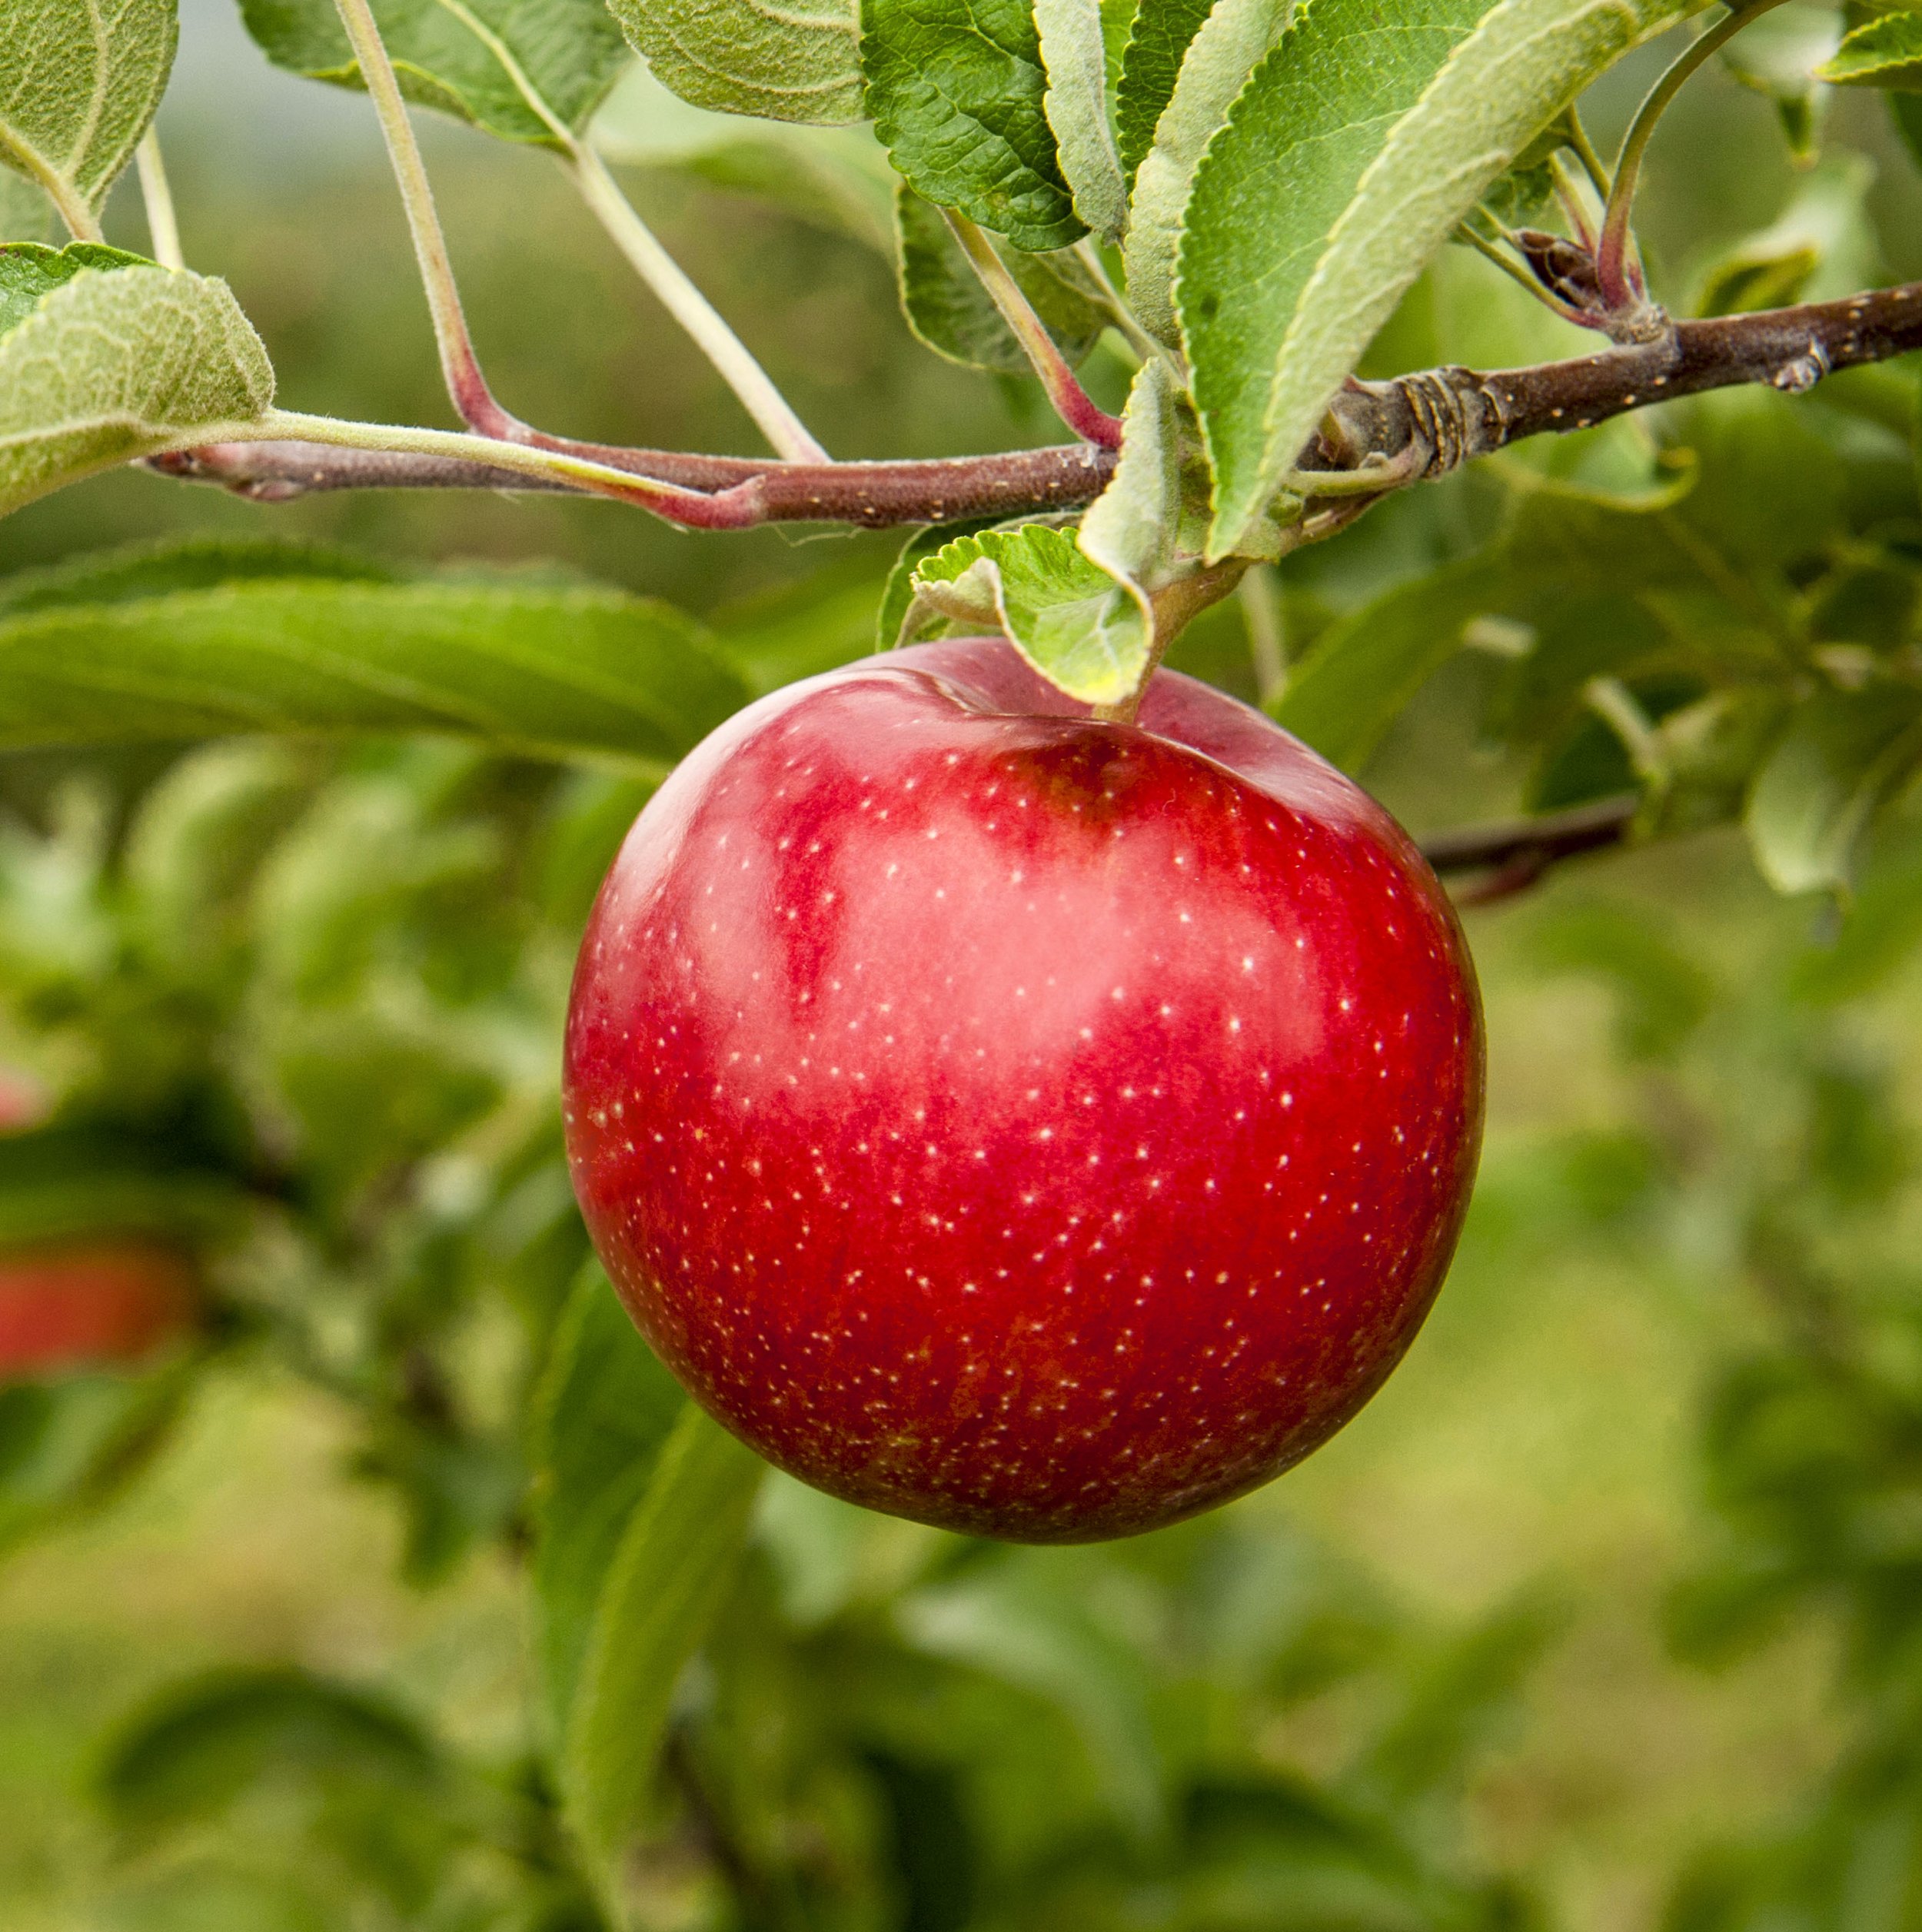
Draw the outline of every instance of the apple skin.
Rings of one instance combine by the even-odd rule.
[[[1405,834],[1358,787],[1263,717],[1209,687],[1163,670],[1132,727],[1100,721],[1045,683],[1001,639],[959,639],[890,653],[773,693],[722,726],[677,769],[637,820],[600,891],[576,967],[563,1088],[574,1182],[597,1252],[644,1337],[704,1408],[768,1459],[817,1488],[869,1507],[965,1532],[1023,1542],[1097,1541],[1166,1525],[1248,1491],[1302,1458],[1360,1409],[1412,1341],[1452,1255],[1479,1151],[1484,1046],[1473,969],[1448,900]]]
[[[196,1275],[188,1258],[164,1244],[142,1237],[62,1241],[0,1252],[0,1382],[88,1369],[118,1369],[138,1364],[194,1325],[199,1302]]]

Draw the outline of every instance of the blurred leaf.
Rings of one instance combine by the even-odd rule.
[[[860,60],[866,79],[866,108],[898,171],[925,199],[939,207],[953,208],[1023,250],[1037,251],[1064,248],[1086,231],[1075,211],[1044,108],[1046,81],[1032,12],[1019,0],[863,0]]]
[[[405,96],[504,138],[550,147],[563,145],[554,128],[523,90],[516,69],[555,121],[577,133],[586,125],[629,55],[600,0],[544,0],[531,8],[517,0],[465,0],[457,8],[434,0],[371,0],[375,18]],[[364,85],[346,32],[331,0],[239,0],[248,30],[271,61],[292,72],[351,88]]]
[[[903,309],[915,337],[950,361],[1006,374],[1026,374],[1032,365],[963,254],[941,213],[903,182],[897,185],[895,201],[899,285]],[[1009,250],[1002,252],[1011,272],[1066,356],[1076,365],[1086,359],[1109,321],[1079,264],[1071,256],[1048,257]]]
[[[1836,52],[1841,32],[1835,14],[1824,8],[1797,5],[1777,8],[1751,22],[1719,53],[1721,62],[1733,77],[1774,104],[1793,159],[1799,167],[1812,165],[1819,150],[1826,89],[1816,78],[1817,71]]]
[[[683,1406],[607,1568],[581,1671],[561,1764],[569,1814],[580,1838],[604,1870],[610,1868],[639,1819],[655,1774],[657,1757],[676,1683],[717,1610],[745,1547],[755,1495],[766,1465],[691,1402]]]
[[[537,1533],[533,1578],[539,1608],[539,1647],[552,1737],[565,1739],[600,1601],[617,1549],[649,1485],[664,1446],[686,1404],[683,1392],[640,1337],[597,1261],[582,1268],[553,1340],[550,1358],[531,1404],[528,1424]]]
[[[1851,292],[1874,281],[1877,249],[1864,202],[1875,172],[1871,164],[1859,154],[1828,157],[1797,191],[1781,217],[1768,228],[1735,244],[1718,257],[1705,273],[1694,311],[1704,316],[1755,311]]]
[[[1545,965],[1555,969],[1588,973],[1610,985],[1619,999],[1618,1023],[1621,1049],[1631,1060],[1658,1061],[1671,1059],[1707,1018],[1714,1003],[1716,986],[1704,969],[1668,939],[1644,914],[1627,906],[1591,903],[1563,909],[1544,921],[1534,936],[1533,949]]]
[[[0,746],[181,738],[234,733],[439,732],[482,738],[540,755],[597,753],[652,762],[671,762],[746,700],[747,693],[698,627],[659,604],[611,591],[484,587],[457,582],[390,586],[261,581],[105,606],[54,610],[0,621]]]
[[[1185,42],[1171,94],[1151,131],[1152,140],[1136,167],[1129,229],[1124,256],[1129,304],[1142,325],[1171,347],[1180,346],[1181,331],[1174,308],[1177,256],[1197,165],[1254,70],[1281,38],[1292,12],[1292,0],[1220,0]]]
[[[1551,117],[1631,46],[1681,15],[1681,0],[1646,0],[1602,12],[1576,0],[1455,0],[1388,33],[1371,0],[1332,0],[1308,13],[1258,68],[1195,175],[1180,250],[1180,308],[1199,411],[1217,481],[1211,554],[1229,554],[1249,541],[1335,389],[1408,287],[1483,191]]]
[[[1846,35],[1834,58],[1817,71],[1819,78],[1836,85],[1877,87],[1910,91],[1922,91],[1922,20],[1910,12],[1898,10],[1881,14]]]
[[[1922,850],[1912,838],[1901,849],[1870,864],[1839,927],[1826,945],[1811,946],[1796,961],[1789,983],[1796,996],[1822,1005],[1836,1003],[1874,992],[1908,960],[1922,938]]]
[[[1043,108],[1056,141],[1058,160],[1076,214],[1090,230],[1107,241],[1119,242],[1128,222],[1128,197],[1108,105],[1106,54],[1100,0],[1036,0],[1034,15],[1047,81]]]
[[[103,268],[83,265],[42,295],[32,312],[0,336],[0,515],[109,466],[224,434],[259,420],[272,404],[273,377],[263,347],[223,281],[143,265]],[[0,254],[16,261],[33,244],[13,244]]]
[[[77,1375],[0,1385],[0,1548],[109,1503],[144,1471],[173,1437],[198,1385],[205,1356],[190,1355],[140,1374]]]
[[[1163,3],[1141,5],[1136,9],[1123,55],[1116,95],[1116,118],[1120,161],[1131,187],[1137,169],[1154,141],[1156,125],[1172,95],[1185,55],[1211,9],[1211,0],[1163,0]]]
[[[657,786],[652,777],[583,770],[568,774],[545,821],[537,856],[537,896],[547,916],[570,929],[584,923],[603,880],[623,841]]]
[[[1755,775],[1745,821],[1757,865],[1773,886],[1781,893],[1844,889],[1850,884],[1855,846],[1878,806],[1922,757],[1922,693],[1905,685],[1882,683],[1860,691],[1828,691],[1797,707],[1778,744]]]
[[[1485,1747],[1495,1727],[1509,1714],[1525,1681],[1568,1621],[1562,1605],[1535,1594],[1526,1594],[1442,1647],[1416,1675],[1404,1702],[1367,1753],[1362,1775],[1398,1806],[1465,1779],[1477,1750]]]
[[[1070,535],[1045,526],[1031,525],[953,540],[918,564],[913,580],[914,594],[900,640],[909,643],[933,617],[1001,630],[1039,673],[1071,697],[1092,704],[1116,703],[1134,690],[1148,662],[1147,628],[1132,597],[1112,576],[1084,557]]]
[[[1032,1558],[1000,1561],[950,1585],[919,1590],[902,1602],[896,1617],[908,1640],[924,1651],[976,1668],[1055,1704],[1075,1722],[1096,1772],[1121,1820],[1143,1837],[1152,1836],[1166,1821],[1162,1766],[1149,1713],[1146,1670],[1140,1657],[1096,1622],[1071,1588],[1062,1588]]]
[[[1892,92],[1888,98],[1889,111],[1897,132],[1918,168],[1922,168],[1922,102],[1912,99],[1906,93]]]
[[[180,761],[146,796],[129,833],[124,868],[144,937],[171,965],[190,972],[213,966],[242,936],[245,890],[271,846],[304,803],[309,773],[305,761],[284,744],[241,742],[215,745]]]
[[[125,1724],[106,1750],[95,1778],[95,1794],[111,1822],[122,1830],[141,1836],[173,1829],[216,1815],[266,1778],[353,1779],[384,1786],[396,1797],[424,1803],[443,1773],[437,1749],[414,1721],[384,1701],[294,1667],[222,1668],[166,1688]]]
[[[1465,627],[1497,600],[1498,567],[1481,558],[1471,558],[1392,589],[1328,628],[1290,673],[1281,697],[1270,707],[1276,721],[1346,771],[1358,772],[1396,718],[1432,674],[1460,650]]]
[[[187,590],[211,589],[254,579],[301,580],[311,577],[383,584],[401,582],[407,574],[387,564],[351,551],[264,537],[241,539],[191,535],[75,557],[0,577],[0,620],[58,607],[116,604]]]
[[[78,1235],[150,1232],[204,1241],[238,1230],[250,1205],[244,1179],[214,1149],[198,1143],[181,1120],[167,1118],[144,1129],[81,1120],[58,1120],[26,1130],[0,1134],[0,1244],[16,1246]]]
[[[857,0],[790,0],[780,6],[760,0],[608,0],[615,18],[660,80],[690,104],[714,110],[786,121],[833,124],[855,121],[863,115]]]
[[[761,124],[695,107],[663,87],[637,62],[614,87],[592,125],[593,143],[611,162],[640,168],[678,171],[718,188],[764,200],[799,220],[859,241],[892,259],[895,247],[892,200],[895,178],[883,149],[865,127],[803,128],[782,123]]]
[[[0,161],[45,188],[58,203],[83,216],[98,210],[153,117],[171,71],[178,32],[175,0],[125,0],[110,9],[85,0],[9,0],[0,13]]]

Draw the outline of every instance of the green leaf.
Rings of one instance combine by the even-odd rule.
[[[1096,705],[1117,703],[1135,690],[1147,666],[1149,648],[1147,624],[1129,591],[1081,554],[1072,537],[1056,529],[1033,524],[954,540],[919,564],[914,578],[916,597],[903,626],[902,641],[909,641],[931,617],[1001,629],[1036,670],[1069,697]]]
[[[1023,250],[1037,252],[1067,246],[1086,232],[1075,211],[1044,107],[1047,84],[1035,21],[1024,0],[863,0],[861,53],[867,110],[898,171],[929,202],[959,211]]]
[[[1107,105],[1106,53],[1099,0],[1036,0],[1035,18],[1047,81],[1044,111],[1056,138],[1059,167],[1069,187],[1075,211],[1090,230],[1109,241],[1119,241],[1128,222],[1128,194]]]
[[[594,1624],[567,1737],[561,1781],[570,1816],[580,1838],[603,1864],[611,1864],[645,1804],[675,1684],[717,1613],[746,1545],[753,1505],[766,1465],[692,1403],[685,1405],[611,1561]]]
[[[270,580],[95,607],[60,608],[0,620],[0,746],[175,740],[238,733],[321,734],[427,731],[474,738],[542,756],[593,753],[653,762],[675,760],[748,698],[747,690],[699,627],[660,605],[610,590],[526,588],[451,582],[392,585]]]
[[[1162,0],[1162,3],[1142,5],[1136,12],[1123,54],[1116,95],[1117,138],[1121,163],[1129,184],[1153,141],[1156,125],[1172,97],[1185,52],[1209,13],[1213,0]]]
[[[655,81],[643,63],[636,62],[619,81],[593,123],[590,139],[604,156],[614,164],[684,174],[712,187],[765,201],[801,221],[857,241],[892,259],[895,249],[893,198],[896,178],[883,149],[866,127],[822,128],[753,121],[693,106]]]
[[[1407,288],[1488,187],[1568,102],[1631,46],[1684,15],[1688,0],[1443,0],[1415,8],[1408,0],[1325,0],[1291,30],[1256,71],[1196,173],[1180,252],[1179,305],[1217,489],[1210,554],[1232,554],[1255,532],[1334,393]]]
[[[607,0],[614,17],[661,82],[697,107],[781,121],[834,125],[855,121],[863,115],[858,0]]]
[[[0,1246],[17,1247],[84,1235],[148,1233],[191,1242],[231,1233],[243,1227],[250,1205],[243,1181],[208,1150],[188,1144],[174,1122],[140,1132],[98,1122],[64,1120],[0,1136]]]
[[[1280,39],[1289,18],[1293,0],[1220,0],[1189,43],[1171,95],[1153,130],[1152,141],[1134,175],[1132,208],[1124,257],[1129,305],[1142,324],[1172,347],[1180,344],[1173,286],[1182,228],[1198,165],[1253,70]]]
[[[1077,544],[1083,555],[1129,590],[1152,636],[1155,617],[1150,596],[1174,575],[1182,504],[1183,424],[1179,392],[1161,357],[1151,355],[1138,371],[1126,407],[1120,457],[1107,488],[1083,516],[1077,533]]]
[[[1797,708],[1781,740],[1755,776],[1747,806],[1746,826],[1757,864],[1772,886],[1784,893],[1848,887],[1855,848],[1877,808],[1922,759],[1922,693],[1910,687],[1879,683],[1858,691],[1826,693]]]
[[[923,343],[950,361],[1004,374],[1026,374],[1032,365],[962,251],[941,212],[900,181],[895,197],[899,288],[903,309],[913,332]],[[1107,324],[1108,317],[1072,254],[1053,258],[1009,249],[1001,251],[1013,274],[1067,358],[1076,365],[1085,360]]]
[[[1887,12],[1856,28],[1844,38],[1834,57],[1816,71],[1817,78],[1835,85],[1877,87],[1905,91],[1922,91],[1922,15],[1907,10]]]
[[[111,271],[129,268],[151,268],[153,264],[141,257],[101,244],[75,242],[62,249],[21,241],[0,244],[0,336],[4,336],[28,318],[44,296],[71,281],[84,269]]]
[[[547,115],[573,131],[583,128],[630,57],[620,35],[600,0],[544,0],[530,7],[520,0],[371,0],[375,18],[404,95],[504,138],[550,147],[563,145]],[[243,18],[254,38],[274,64],[304,76],[351,88],[363,86],[360,69],[332,0],[240,0]],[[530,89],[547,115],[529,99]]]
[[[44,188],[75,230],[85,228],[129,160],[158,105],[171,70],[178,33],[175,0],[124,0],[105,6],[93,0],[8,0],[0,9],[0,161]]]
[[[95,1795],[112,1824],[141,1836],[207,1821],[270,1776],[355,1780],[413,1794],[436,1784],[444,1769],[433,1744],[411,1718],[380,1698],[292,1666],[222,1668],[165,1688],[125,1724],[111,1743],[95,1777]]]
[[[65,559],[58,564],[19,571],[0,579],[0,619],[74,604],[99,605],[234,584],[244,580],[316,578],[384,584],[401,581],[402,575],[392,565],[353,551],[274,538],[193,537],[162,540]]]
[[[549,1362],[534,1402],[530,1427],[537,1536],[533,1574],[539,1611],[539,1651],[554,1740],[564,1740],[597,1608],[614,1554],[686,1402],[680,1388],[640,1337],[596,1261],[583,1268],[555,1333]]]
[[[901,640],[903,629],[916,594],[913,579],[921,562],[959,537],[973,535],[993,527],[992,523],[979,520],[958,524],[927,526],[915,530],[906,538],[886,580],[875,623],[875,648],[878,652],[893,649]]]
[[[1501,580],[1497,565],[1476,557],[1395,587],[1330,627],[1290,673],[1283,693],[1272,708],[1277,722],[1345,770],[1358,773],[1393,723],[1428,678],[1461,649],[1465,627],[1495,601]]]
[[[188,447],[258,421],[271,405],[274,379],[264,348],[223,281],[147,266],[54,270],[38,258],[52,253],[22,243],[0,250],[0,258],[60,278],[24,318],[0,337],[0,514],[105,468],[165,450]]]

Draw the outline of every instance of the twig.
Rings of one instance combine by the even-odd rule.
[[[585,202],[647,284],[728,383],[776,453],[785,460],[823,464],[830,460],[747,347],[645,225],[622,195],[597,154],[556,114],[505,41],[460,0],[438,0],[438,4],[484,45],[570,162],[570,176]],[[557,441],[535,435],[521,438],[557,447]]]
[[[136,148],[135,162],[154,259],[163,266],[178,271],[185,267],[175,208],[156,131],[150,125]]]
[[[1120,447],[1122,421],[1101,410],[1089,397],[993,244],[975,223],[953,210],[944,210],[948,224],[974,271],[1031,364],[1058,416],[1073,433],[1098,447],[1112,450]]]
[[[627,202],[603,161],[588,145],[570,139],[570,175],[584,201],[642,280],[719,371],[777,453],[787,461],[825,465],[830,459],[748,349]]]
[[[392,65],[367,0],[334,0],[364,83],[374,104],[407,216],[421,279],[428,301],[447,388],[461,419],[481,435],[508,437],[518,426],[494,398],[482,373],[468,329],[430,183]]]
[[[1557,813],[1468,827],[1431,836],[1420,843],[1423,855],[1438,874],[1482,871],[1488,876],[1455,896],[1458,906],[1486,905],[1533,886],[1552,865],[1580,854],[1614,847],[1626,842],[1640,802],[1634,795],[1624,795]]]
[[[1298,460],[1309,489],[1314,472],[1347,472],[1408,453],[1407,480],[1432,477],[1530,436],[1581,429],[1636,408],[1717,388],[1757,383],[1799,394],[1830,372],[1922,350],[1922,282],[1817,304],[1672,324],[1658,340],[1529,367],[1486,373],[1445,367],[1378,383],[1352,382],[1333,398],[1322,431]],[[1072,510],[1098,497],[1112,472],[1113,453],[1086,444],[934,461],[784,465],[744,458],[555,443],[557,454],[690,492],[727,492],[758,478],[761,520],[836,522],[876,528]],[[394,431],[396,441],[332,449],[291,444],[286,427],[259,426],[155,462],[155,467],[273,500],[309,491],[361,487],[578,488],[554,469],[494,461],[464,441],[429,447],[418,439],[431,432]],[[1331,528],[1367,507],[1362,498],[1333,520]]]
[[[1610,308],[1625,316],[1644,305],[1647,300],[1632,265],[1632,242],[1630,223],[1640,170],[1650,140],[1664,113],[1684,84],[1712,54],[1757,16],[1781,3],[1781,0],[1750,0],[1701,35],[1671,65],[1643,101],[1624,138],[1614,168],[1596,258],[1597,272],[1604,299]]]

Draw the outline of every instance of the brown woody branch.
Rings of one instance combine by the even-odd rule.
[[[1333,401],[1322,431],[1300,459],[1304,471],[1336,474],[1391,463],[1395,484],[1436,476],[1530,436],[1582,429],[1628,411],[1716,388],[1757,384],[1799,394],[1832,372],[1922,349],[1922,282],[1826,302],[1750,314],[1674,323],[1653,339],[1554,363],[1485,374],[1451,366],[1378,383],[1351,382]],[[1098,496],[1112,471],[1114,453],[1084,444],[946,461],[804,464],[620,447],[537,437],[541,445],[665,482],[733,499],[729,524],[826,520],[876,528],[1071,510]],[[478,463],[297,443],[220,444],[155,459],[153,467],[186,480],[212,483],[258,500],[277,500],[319,490],[364,488],[566,489]]]
[[[1525,890],[1558,861],[1621,845],[1628,836],[1640,802],[1632,795],[1624,795],[1556,813],[1472,826],[1432,835],[1420,843],[1424,856],[1438,874],[1480,873],[1485,876],[1455,895],[1458,905],[1484,905]]]

